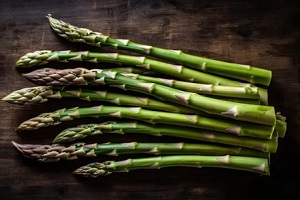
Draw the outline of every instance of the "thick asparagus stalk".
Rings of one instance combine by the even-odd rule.
[[[266,89],[250,86],[232,87],[234,86],[224,86],[208,84],[201,84],[175,80],[169,79],[152,77],[143,75],[125,72],[122,72],[121,75],[126,76],[137,79],[164,85],[185,91],[197,93],[207,95],[211,95],[215,96],[235,98],[252,99],[259,99],[263,104],[267,105],[268,99],[267,101],[268,95]],[[110,69],[113,71],[115,69]]]
[[[244,121],[273,126],[276,121],[276,117],[274,107],[261,105],[254,105],[231,102],[207,97],[197,94],[183,91],[169,87],[153,83],[143,81],[124,76],[115,72],[110,72],[99,70],[89,70],[81,68],[60,70],[47,68],[34,71],[30,73],[24,74],[25,77],[36,83],[44,85],[73,85],[102,84],[112,85],[121,88],[134,91],[148,94],[156,97],[162,99],[204,111],[208,113],[222,116]]]
[[[185,155],[178,155],[174,156],[163,156],[157,157],[143,158],[129,159],[121,161],[106,161],[102,163],[92,163],[81,167],[77,169],[73,172],[74,174],[89,178],[95,178],[99,176],[103,176],[108,175],[112,173],[119,172],[128,172],[132,170],[141,169],[158,169],[166,167],[195,167],[199,168],[204,167],[212,167],[223,168],[248,171],[255,172],[264,175],[270,175],[269,170],[268,159],[251,157],[233,156],[228,155],[224,156],[207,156]]]
[[[244,86],[244,84],[239,82],[216,76],[209,74],[186,68],[180,65],[175,65],[143,57],[124,55],[116,53],[102,53],[85,51],[85,52],[60,51],[54,51],[44,50],[42,51],[36,51],[32,53],[28,53],[20,58],[17,62],[16,65],[17,68],[25,68],[34,66],[47,64],[48,62],[55,61],[61,62],[78,61],[83,61],[95,63],[104,62],[129,65],[147,69],[164,74],[170,75],[176,77],[180,79],[188,80],[194,82],[204,83],[217,85],[238,86]]]
[[[261,105],[259,104],[268,105],[268,93],[266,89],[245,84],[244,86],[237,87],[229,86],[217,86],[210,84],[203,84],[187,82],[155,77],[143,76],[144,75],[153,75],[148,73],[148,71],[143,72],[142,70],[140,71],[136,68],[127,68],[106,68],[102,71],[114,71],[120,73],[125,76],[136,78],[149,82],[152,82],[186,91],[202,94],[209,97],[213,94],[213,98],[241,103]],[[244,88],[252,90],[245,92]],[[230,97],[230,93],[232,93],[232,96],[237,96],[235,97]],[[136,76],[140,74],[144,74],[141,76]],[[176,84],[173,82],[176,81]]]
[[[151,110],[157,110],[188,114],[197,114],[203,116],[210,116],[204,112],[183,106],[177,104],[167,103],[144,96],[134,96],[118,93],[116,93],[104,90],[99,90],[75,89],[70,90],[63,87],[59,88],[54,88],[50,86],[36,86],[38,87],[25,88],[13,92],[2,99],[10,103],[20,104],[35,103],[42,103],[48,101],[49,98],[57,99],[66,98],[77,98],[88,101],[104,101],[120,105],[138,106],[147,108]]]
[[[31,130],[54,125],[58,125],[62,122],[72,120],[77,118],[92,117],[102,117],[106,116],[111,117],[126,118],[150,122],[151,123],[159,123],[177,125],[199,128],[223,132],[236,135],[270,139],[274,130],[274,127],[250,123],[245,123],[233,120],[217,119],[202,117],[195,115],[190,115],[157,111],[148,110],[137,107],[101,106],[97,106],[93,107],[79,108],[78,107],[67,109],[63,109],[50,113],[44,113],[39,115],[24,122],[18,126],[17,131],[24,130]]]
[[[82,139],[86,137],[101,134],[113,133],[114,134],[125,134],[129,133],[142,134],[147,134],[155,136],[170,136],[175,137],[192,139],[202,141],[224,144],[245,147],[265,152],[270,152],[275,153],[277,150],[278,142],[276,134],[273,134],[272,139],[263,139],[247,137],[241,137],[224,133],[210,131],[199,129],[176,126],[175,127],[170,125],[158,124],[155,125],[136,121],[126,122],[113,122],[111,121],[98,124],[83,124],[76,127],[65,129],[61,133],[57,135],[53,142],[55,143],[70,142]]]
[[[179,50],[172,50],[166,49],[135,43],[129,40],[125,39],[114,39],[101,33],[90,30],[89,29],[76,27],[62,21],[52,18],[51,15],[48,15],[49,22],[54,31],[64,38],[72,42],[78,42],[90,44],[98,46],[102,45],[116,47],[114,48],[137,52],[143,54],[165,59],[171,61],[199,70],[214,74],[241,80],[249,82],[254,84],[256,83],[265,85],[269,85],[271,80],[272,74],[270,70],[263,69],[247,65],[243,65],[239,64],[220,61],[215,60],[192,55],[184,53]]]
[[[270,154],[258,151],[240,147],[220,145],[204,144],[173,143],[140,143],[136,142],[124,143],[110,143],[100,144],[96,143],[90,144],[79,143],[66,146],[57,144],[47,145],[23,144],[19,144],[12,142],[16,148],[23,156],[43,162],[53,162],[63,160],[73,160],[77,159],[81,157],[93,157],[104,154],[111,156],[116,156],[120,154],[153,154],[157,155],[164,154],[185,154],[208,155],[234,155],[254,157],[269,158]]]

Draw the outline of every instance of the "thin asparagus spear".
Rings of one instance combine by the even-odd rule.
[[[114,47],[118,49],[127,50],[164,59],[178,63],[192,68],[210,73],[241,80],[249,82],[255,84],[262,84],[268,86],[270,83],[272,75],[271,71],[269,70],[259,68],[248,65],[243,65],[239,64],[220,61],[192,55],[184,53],[179,50],[171,50],[135,43],[127,39],[114,39],[101,33],[90,30],[89,29],[76,27],[62,21],[52,18],[51,15],[47,15],[51,26],[56,33],[66,39],[72,42],[78,42],[90,44],[98,46],[102,45]]]
[[[77,118],[94,117],[102,117],[106,116],[111,117],[126,118],[150,122],[151,123],[159,123],[177,125],[199,128],[223,132],[236,135],[270,139],[274,130],[274,127],[250,123],[245,123],[234,120],[217,119],[202,117],[195,115],[190,115],[157,111],[148,110],[136,107],[101,106],[81,108],[76,107],[69,109],[61,109],[51,113],[44,113],[39,115],[24,122],[18,126],[17,131],[38,129],[44,127],[56,125],[60,124],[62,122],[72,120]]]
[[[268,99],[267,89],[265,89],[252,86],[243,86],[239,87],[229,86],[224,86],[208,84],[201,84],[175,80],[169,79],[152,77],[143,75],[125,72],[121,72],[120,75],[126,76],[140,80],[142,80],[168,86],[174,88],[179,89],[185,91],[197,93],[205,95],[210,95],[217,96],[234,98],[253,99],[259,99],[263,104],[267,105]],[[113,68],[109,70],[115,71]],[[116,71],[119,72],[121,71]]]
[[[79,143],[66,146],[57,144],[47,145],[23,144],[18,144],[12,141],[13,144],[20,153],[24,156],[42,162],[54,162],[62,160],[73,160],[77,159],[81,157],[93,157],[104,154],[111,156],[116,156],[120,154],[153,154],[157,155],[170,154],[185,154],[208,155],[234,155],[254,157],[269,158],[270,153],[266,153],[241,147],[220,145],[204,144],[173,143],[140,143],[136,142],[124,143],[110,143],[100,144],[96,143],[90,144]]]
[[[244,121],[273,126],[276,122],[276,117],[274,107],[261,105],[254,105],[231,102],[207,97],[197,94],[183,91],[169,87],[157,84],[135,79],[121,75],[115,72],[110,72],[99,70],[89,70],[81,68],[60,70],[48,68],[41,69],[22,75],[34,82],[44,85],[76,85],[99,84],[104,84],[116,86],[125,89],[148,94],[156,97],[162,99],[200,110],[208,113],[222,116]]]
[[[227,79],[209,74],[186,68],[180,65],[175,65],[143,57],[124,55],[116,53],[102,53],[85,51],[85,52],[60,51],[55,51],[44,50],[40,51],[36,51],[32,53],[28,53],[19,59],[16,64],[16,68],[25,68],[34,66],[39,65],[43,65],[53,61],[61,62],[78,61],[83,61],[95,63],[104,62],[129,65],[147,69],[160,73],[170,75],[176,77],[180,79],[188,80],[194,82],[204,83],[217,85],[238,86],[244,86],[244,84],[239,82]]]
[[[18,104],[39,103],[43,103],[48,101],[48,99],[76,98],[87,101],[102,101],[120,105],[138,106],[152,110],[168,111],[171,112],[187,114],[196,114],[201,116],[205,116],[209,117],[210,115],[202,111],[176,104],[173,104],[169,102],[167,103],[144,96],[135,96],[118,93],[111,92],[106,90],[91,90],[79,88],[75,89],[67,89],[64,87],[57,88],[49,86],[38,86],[36,87],[24,88],[13,92],[1,99],[9,103]],[[252,103],[251,100],[246,99],[246,103]],[[257,104],[257,102],[253,102],[253,104]],[[233,102],[236,99],[232,99]]]
[[[137,121],[125,122],[109,121],[111,122],[105,122],[98,124],[83,124],[76,127],[66,129],[56,136],[53,142],[54,143],[71,142],[75,140],[79,140],[84,138],[90,136],[101,134],[125,134],[129,133],[142,134],[147,134],[155,136],[168,136],[191,139],[202,141],[224,144],[245,147],[265,152],[270,152],[275,153],[277,150],[278,142],[277,135],[273,133],[272,139],[263,139],[247,137],[241,137],[224,133],[210,131],[199,129],[159,124],[154,125]]]
[[[95,178],[99,176],[103,176],[108,175],[112,173],[119,172],[127,172],[132,170],[141,169],[158,169],[166,167],[195,167],[199,168],[204,167],[211,167],[224,168],[254,172],[264,175],[270,175],[268,161],[268,159],[251,157],[233,156],[228,155],[224,156],[206,156],[184,155],[177,155],[175,156],[161,156],[157,157],[143,158],[129,159],[121,161],[106,161],[102,163],[92,163],[81,167],[77,169],[73,172],[74,174],[89,178]]]
[[[13,92],[2,99],[10,103],[20,104],[35,103],[42,103],[46,102],[50,98],[56,99],[67,98],[77,98],[88,101],[104,101],[120,105],[138,106],[147,108],[151,110],[157,110],[188,114],[195,114],[203,116],[210,116],[204,112],[183,106],[177,104],[167,103],[144,96],[134,96],[102,90],[91,90],[83,89],[79,88],[70,90],[63,87],[59,88],[54,88],[50,86],[36,86],[38,87],[25,88]]]

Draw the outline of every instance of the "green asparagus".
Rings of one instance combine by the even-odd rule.
[[[251,157],[233,156],[228,155],[222,156],[208,156],[186,155],[179,155],[175,156],[165,156],[144,158],[130,159],[125,160],[121,161],[106,161],[102,163],[92,163],[81,167],[77,169],[73,172],[74,174],[89,178],[95,178],[99,176],[103,176],[108,175],[112,173],[119,172],[128,172],[132,170],[141,169],[158,169],[166,167],[195,167],[199,168],[204,167],[212,167],[223,168],[248,171],[255,172],[264,175],[270,175],[268,161],[268,159]]]
[[[175,113],[157,111],[147,110],[140,107],[130,107],[108,106],[101,106],[81,108],[77,107],[69,109],[61,109],[51,113],[44,113],[39,115],[24,122],[18,126],[17,131],[38,129],[44,127],[56,125],[60,124],[62,122],[72,120],[77,118],[94,117],[111,117],[126,118],[144,121],[152,123],[159,123],[177,125],[199,128],[223,132],[236,135],[270,139],[274,130],[274,127],[250,123],[241,122],[234,120],[217,119],[198,116],[199,115],[190,115]]]
[[[146,45],[135,43],[127,39],[114,39],[101,33],[90,30],[85,28],[80,28],[56,19],[48,15],[48,18],[51,26],[56,33],[62,37],[72,42],[78,42],[90,44],[98,46],[102,45],[107,46],[111,46],[123,50],[127,50],[136,52],[147,55],[164,59],[171,61],[199,70],[214,74],[241,80],[249,82],[255,84],[262,84],[268,86],[271,80],[272,74],[270,70],[263,69],[246,65],[239,64],[220,61],[215,60],[192,55],[184,53],[179,50],[174,50],[164,49]]]
[[[185,91],[197,93],[207,95],[211,95],[215,96],[235,98],[252,99],[259,99],[263,104],[268,105],[268,95],[266,89],[250,86],[239,87],[214,85],[210,84],[201,84],[175,80],[169,79],[152,77],[143,75],[125,72],[122,72],[121,75],[137,79],[164,85]],[[115,69],[110,69],[113,71]]]
[[[79,89],[68,89],[63,87],[59,88],[54,88],[50,86],[36,86],[38,87],[24,88],[14,92],[1,99],[10,103],[20,104],[35,103],[42,103],[48,101],[49,98],[57,99],[66,98],[77,98],[88,101],[104,101],[115,104],[120,105],[138,106],[147,108],[151,110],[157,110],[188,114],[195,114],[203,116],[210,116],[204,112],[176,104],[167,103],[144,96],[134,96],[118,93],[108,91],[104,90],[92,90],[77,88]]]
[[[100,84],[105,84],[119,87],[124,89],[148,94],[158,98],[190,107],[212,114],[244,121],[273,126],[276,122],[276,117],[274,107],[270,106],[244,104],[210,98],[197,94],[183,91],[166,86],[130,78],[122,75],[116,72],[110,72],[99,70],[89,70],[81,68],[60,70],[48,68],[44,68],[23,75],[32,81],[44,85],[75,85]]]
[[[198,93],[209,94],[203,96],[209,96],[213,95],[213,98],[241,103],[261,105],[259,104],[268,105],[268,93],[266,89],[259,87],[255,87],[248,84],[244,84],[244,86],[237,86],[233,87],[229,86],[223,86],[217,87],[211,84],[203,84],[193,83],[190,85],[188,84],[192,82],[172,80],[163,78],[153,77],[149,77],[149,75],[157,75],[153,71],[145,70],[137,68],[127,67],[120,67],[116,68],[104,68],[103,71],[114,71],[120,73],[125,76],[129,76],[129,73],[135,74],[146,75],[146,76],[137,77],[138,79],[143,80],[150,82],[154,82],[163,85],[169,86],[172,81],[172,87],[186,91]],[[225,91],[226,89],[233,90],[233,96],[242,96],[240,97],[225,97],[230,95],[231,91]],[[252,90],[250,91],[244,92],[242,88],[246,88],[246,90]],[[206,91],[212,86],[213,91]],[[201,91],[199,87],[204,87]],[[154,78],[153,81],[150,81],[151,78]],[[173,81],[176,81],[176,84],[173,84]],[[137,75],[133,75],[134,77]],[[247,97],[249,94],[249,98]]]
[[[239,82],[220,77],[190,69],[184,67],[180,65],[175,65],[155,60],[150,59],[145,57],[125,55],[120,54],[116,53],[103,53],[84,51],[84,52],[60,51],[55,51],[43,50],[41,51],[36,51],[32,53],[28,53],[19,59],[16,64],[16,68],[25,68],[34,66],[39,65],[43,65],[53,61],[61,62],[78,61],[83,61],[95,63],[104,62],[129,65],[151,70],[156,72],[173,76],[177,78],[194,82],[212,84],[216,85],[235,86],[244,86],[244,84]]]
[[[42,162],[53,162],[63,160],[73,160],[77,159],[81,157],[93,157],[104,154],[111,156],[116,156],[122,154],[153,154],[157,155],[162,154],[184,154],[207,155],[234,155],[254,157],[269,158],[270,154],[258,151],[240,147],[234,146],[217,145],[207,144],[199,144],[177,143],[140,143],[136,142],[122,143],[109,143],[101,144],[95,143],[91,144],[79,143],[68,145],[68,146],[56,144],[48,145],[22,144],[17,144],[16,142],[12,142],[16,149],[24,156]]]
[[[265,152],[270,152],[275,153],[277,150],[278,142],[277,135],[273,133],[272,139],[263,139],[247,137],[241,137],[224,133],[210,131],[199,129],[159,124],[154,125],[137,121],[124,122],[111,121],[98,124],[83,124],[76,127],[66,129],[56,136],[53,142],[54,143],[71,142],[75,140],[79,140],[89,136],[92,136],[102,134],[124,134],[128,133],[143,134],[147,134],[155,136],[169,136],[181,138],[185,138],[202,141],[224,144],[245,147]]]

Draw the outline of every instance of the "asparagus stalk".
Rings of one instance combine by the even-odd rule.
[[[213,96],[213,98],[230,101],[241,103],[261,105],[259,104],[268,105],[268,93],[266,89],[245,84],[244,86],[222,86],[218,85],[206,84],[193,83],[185,81],[181,81],[170,79],[154,77],[150,77],[148,71],[142,72],[144,71],[138,71],[137,68],[106,68],[102,71],[114,71],[120,73],[125,76],[135,78],[149,82],[153,82],[159,84],[164,85],[185,91],[201,94],[208,97]]]
[[[200,110],[208,113],[222,116],[244,121],[267,125],[275,126],[276,118],[274,107],[261,105],[254,105],[231,102],[207,97],[197,94],[183,91],[169,87],[153,83],[143,81],[124,76],[115,72],[110,72],[99,70],[89,70],[81,68],[59,70],[48,68],[40,69],[23,75],[34,82],[44,85],[76,85],[99,84],[104,84],[116,86],[125,89],[148,94],[156,97],[162,99]]]
[[[268,95],[266,89],[250,86],[232,87],[234,86],[224,86],[208,84],[201,84],[175,80],[169,79],[152,77],[143,75],[125,72],[119,73],[124,76],[130,77],[135,79],[142,80],[168,86],[174,88],[185,91],[192,92],[205,95],[211,95],[215,96],[235,98],[252,99],[259,99],[263,104],[267,105],[268,99],[267,101]],[[113,71],[115,69],[110,69]]]
[[[155,125],[136,121],[124,122],[111,121],[109,122],[105,122],[98,124],[83,124],[76,127],[66,129],[56,136],[53,143],[72,142],[78,140],[91,136],[102,134],[125,134],[129,133],[142,134],[147,134],[155,136],[168,136],[191,139],[195,140],[231,145],[245,147],[265,152],[270,152],[275,153],[277,150],[278,142],[277,135],[273,133],[272,139],[263,139],[247,137],[241,137],[224,133],[210,131],[199,129],[176,126],[175,127],[170,125],[158,124]]]
[[[180,65],[175,65],[143,57],[124,55],[116,53],[102,53],[85,51],[85,52],[60,51],[55,51],[44,50],[40,51],[36,51],[32,53],[28,53],[19,59],[16,64],[16,68],[25,68],[34,66],[39,65],[43,65],[53,61],[63,62],[76,61],[83,61],[95,63],[104,62],[129,65],[151,70],[160,73],[170,75],[176,77],[180,79],[188,80],[194,82],[204,83],[217,85],[238,86],[243,86],[244,84],[239,82],[220,77],[190,69],[184,67]]]
[[[24,88],[13,92],[2,99],[10,103],[20,104],[35,103],[42,103],[46,102],[50,98],[56,99],[67,98],[77,98],[88,101],[103,101],[113,103],[119,105],[139,106],[153,110],[169,111],[169,112],[189,114],[197,114],[203,116],[209,116],[204,112],[176,104],[167,103],[144,96],[134,96],[102,90],[91,90],[79,88],[70,90],[63,87],[59,88],[54,88],[50,86],[38,86],[36,87]]]
[[[13,92],[1,99],[4,101],[15,104],[22,104],[22,105],[30,103],[42,103],[46,102],[50,99],[75,98],[82,100],[89,101],[100,101],[107,102],[119,105],[139,106],[153,110],[157,110],[188,114],[196,114],[202,116],[210,116],[210,115],[202,111],[183,106],[177,104],[167,103],[144,96],[135,96],[112,92],[105,90],[91,90],[79,88],[73,89],[68,89],[64,87],[59,88],[48,86],[38,86],[36,87],[24,88]],[[246,99],[246,102],[251,103],[252,100]],[[253,102],[254,105],[258,102]],[[233,101],[236,99],[232,99]]]
[[[226,155],[224,156],[208,156],[186,155],[177,155],[175,156],[164,156],[144,158],[129,159],[121,161],[107,161],[100,163],[95,162],[81,167],[77,169],[73,172],[74,174],[89,178],[95,178],[99,176],[103,176],[118,172],[128,172],[132,170],[143,169],[158,169],[166,167],[195,167],[199,168],[204,167],[212,167],[223,168],[248,171],[255,172],[264,175],[270,175],[269,170],[268,159],[251,157],[235,156]]]
[[[81,108],[76,107],[69,109],[61,109],[51,113],[44,113],[39,115],[24,122],[18,126],[17,131],[24,130],[32,130],[60,124],[62,122],[72,120],[77,118],[92,117],[105,117],[103,116],[111,117],[126,118],[150,122],[151,123],[159,123],[177,125],[199,128],[223,132],[236,135],[270,139],[274,130],[274,127],[250,123],[245,123],[233,120],[216,119],[197,116],[199,115],[190,115],[157,111],[148,110],[137,107],[101,106]]]
[[[153,154],[157,155],[162,154],[185,154],[208,155],[234,155],[254,157],[269,158],[270,154],[258,151],[240,147],[220,145],[204,144],[173,143],[140,143],[136,142],[124,143],[109,143],[101,144],[95,143],[91,144],[79,143],[68,145],[68,146],[56,144],[48,145],[22,144],[17,144],[16,142],[12,142],[18,151],[24,156],[42,162],[54,162],[62,160],[73,160],[77,159],[81,157],[93,157],[104,154],[111,156],[116,156],[122,154]]]
[[[188,84],[192,82],[176,81],[179,86],[173,85],[173,80],[162,78],[149,77],[149,75],[155,75],[153,71],[146,70],[136,68],[128,67],[121,67],[117,68],[106,68],[102,71],[114,71],[120,73],[125,76],[129,76],[128,73],[137,74],[142,74],[148,76],[137,77],[138,79],[143,80],[150,82],[154,82],[163,85],[170,86],[170,83],[172,83],[172,87],[186,91],[198,93],[209,94],[205,96],[215,95],[213,97],[218,99],[236,102],[241,103],[261,105],[259,104],[268,105],[268,93],[266,89],[245,84],[245,85],[240,87],[236,86],[237,87],[225,86],[217,87],[217,89],[213,89],[217,86],[210,84],[202,84],[192,83],[192,85]],[[239,93],[241,97],[225,97],[230,95],[230,91],[225,91],[226,89],[233,90],[233,96],[239,96],[234,93]],[[250,93],[250,91],[242,92],[243,88],[248,88],[252,91],[251,95],[249,94],[252,98],[248,98],[246,93]],[[207,90],[211,86],[213,91],[209,92]],[[153,78],[153,81],[149,80]],[[253,94],[257,92],[257,95]],[[177,82],[182,82],[182,84],[180,83]],[[132,75],[135,76],[137,75]],[[241,88],[239,89],[236,88]]]
[[[247,65],[225,62],[187,54],[179,50],[172,50],[155,47],[136,43],[126,39],[114,39],[101,33],[90,30],[85,28],[80,28],[56,19],[49,15],[48,14],[48,18],[51,26],[56,33],[66,39],[72,42],[78,42],[90,44],[98,46],[102,45],[106,46],[110,46],[114,47],[118,49],[127,50],[168,60],[199,70],[214,74],[241,80],[249,82],[255,84],[262,84],[268,86],[271,80],[272,74],[270,70],[263,69]]]

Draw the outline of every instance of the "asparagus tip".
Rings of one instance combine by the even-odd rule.
[[[33,158],[29,156],[23,151],[24,145],[19,144],[13,141],[10,142],[13,144],[13,145],[18,151],[19,152],[24,156],[28,158]]]
[[[12,100],[10,94],[6,96],[1,99],[3,101],[10,102]]]
[[[96,162],[86,165],[81,167],[77,169],[73,172],[73,174],[88,178],[95,178],[99,176],[103,176],[111,174],[112,173],[106,170],[105,169],[105,164]]]
[[[31,102],[37,103],[35,102],[41,103],[45,102],[48,100],[47,97],[53,94],[51,87],[47,86],[36,86],[38,87],[25,88],[18,90],[15,91],[2,98],[2,100],[8,102],[8,103],[19,104],[23,105],[28,103]]]
[[[52,143],[54,144],[68,142],[73,141],[73,140],[63,137],[62,138],[60,134],[59,134],[53,139]]]

